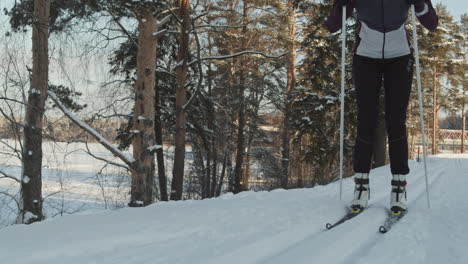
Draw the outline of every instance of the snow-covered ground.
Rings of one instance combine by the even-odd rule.
[[[84,143],[44,142],[43,147],[43,168],[42,172],[43,182],[44,212],[47,218],[66,214],[87,213],[91,210],[113,209],[125,207],[129,201],[130,181],[129,173],[125,169],[109,165],[92,157],[85,152],[86,148]],[[0,228],[15,222],[17,211],[16,203],[11,198],[3,193],[18,197],[19,185],[16,181],[0,177]],[[0,143],[0,171],[20,179],[21,171],[21,161],[12,155],[11,147],[19,143],[12,140],[2,139]],[[124,164],[98,143],[88,143],[89,150],[94,155],[116,163]],[[165,169],[170,181],[173,159],[173,148],[165,147]],[[187,148],[186,172],[190,171],[191,157],[191,149]],[[124,153],[131,157],[131,150]]]
[[[94,263],[104,264],[109,263],[201,263],[205,264],[250,263],[411,263],[468,263],[468,234],[465,229],[468,218],[468,155],[441,154],[428,160],[429,181],[432,209],[427,210],[423,167],[421,163],[411,162],[408,190],[410,211],[388,234],[378,234],[378,227],[384,221],[389,200],[390,174],[388,166],[373,170],[371,177],[371,206],[366,212],[341,226],[325,232],[324,224],[339,218],[345,211],[344,205],[351,199],[353,184],[351,179],[344,180],[344,203],[337,199],[338,183],[308,189],[280,190],[269,192],[246,192],[235,195],[227,194],[219,198],[200,201],[169,202],[159,203],[143,208],[129,208],[86,215],[74,215],[58,217],[28,226],[18,225],[0,229],[0,253],[1,263],[31,263],[40,264],[63,263],[71,264]]]
[[[125,170],[110,166],[104,167],[106,163],[96,160],[84,152],[85,146],[80,143],[62,143],[44,142],[43,147],[44,154],[43,163],[43,192],[45,213],[47,217],[66,214],[71,214],[87,210],[124,207],[128,201],[129,177]],[[2,140],[0,147],[0,170],[20,179],[21,171],[21,163],[18,158],[10,156],[11,152],[7,144],[11,146],[19,143],[12,140]],[[0,195],[0,228],[14,222],[17,212],[17,208],[14,202],[4,195]],[[0,190],[18,197],[19,183],[9,179],[0,179]],[[90,151],[95,155],[112,161],[119,162],[111,154],[98,144],[89,144]]]

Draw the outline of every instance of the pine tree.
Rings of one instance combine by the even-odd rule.
[[[468,60],[468,14],[462,14],[456,34],[457,42],[456,46],[457,50],[454,54],[453,62],[455,65],[454,73],[450,79],[455,91],[455,100],[458,107],[457,107],[461,112],[461,127],[462,131],[461,136],[461,146],[460,150],[462,154],[465,152],[466,115],[466,105],[468,102]]]
[[[432,142],[432,155],[438,152],[437,148],[439,135],[438,130],[438,113],[441,108],[446,108],[451,103],[447,96],[447,91],[446,87],[440,83],[441,77],[446,75],[454,69],[449,59],[450,55],[454,53],[455,41],[453,37],[455,25],[452,17],[447,10],[446,6],[442,4],[437,4],[435,8],[439,19],[438,30],[430,32],[421,26],[418,26],[418,34],[420,46],[421,74],[423,88],[427,89],[431,92],[432,98],[425,98],[425,100],[431,102],[432,114],[431,126]]]
[[[235,151],[234,168],[230,169],[232,165],[230,154],[226,156],[225,168],[229,183],[229,189],[236,193],[247,189],[249,176],[250,152],[253,142],[258,135],[257,125],[260,105],[266,101],[277,101],[272,96],[278,96],[278,89],[282,84],[278,76],[280,71],[284,69],[284,61],[247,54],[219,61],[213,61],[213,82],[213,94],[220,96],[219,104],[224,110],[219,125],[227,134],[223,136],[226,140],[222,144],[224,151],[231,153]],[[286,19],[284,15],[285,5],[284,1],[265,1],[259,0],[237,1],[226,0],[216,2],[213,6],[213,23],[230,26],[212,33],[212,45],[216,47],[218,55],[228,56],[246,51],[253,51],[265,54],[278,54],[284,51],[284,38],[287,27],[284,23]]]
[[[45,102],[47,97],[49,64],[48,51],[49,28],[50,0],[38,0],[34,2],[32,39],[33,61],[31,83],[25,117],[24,136],[24,143],[22,157],[21,191],[20,210],[18,217],[18,223],[24,223],[29,224],[43,219],[42,204],[42,140],[43,118],[45,110]]]
[[[303,12],[308,14],[307,26],[304,30],[304,38],[302,45],[306,56],[299,66],[298,88],[294,95],[293,114],[293,125],[296,132],[295,140],[302,143],[303,157],[302,162],[309,163],[312,167],[311,173],[314,182],[325,183],[333,179],[338,173],[339,136],[340,112],[340,79],[341,47],[340,34],[330,35],[324,26],[324,22],[331,9],[331,3],[312,3],[302,5]],[[356,108],[350,70],[346,70],[345,109],[345,171],[350,171],[351,149],[354,130],[355,126]],[[351,54],[355,28],[354,21],[350,20],[351,25],[347,27],[347,55]],[[349,67],[351,56],[347,56],[347,67]]]

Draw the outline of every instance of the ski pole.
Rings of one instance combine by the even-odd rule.
[[[412,5],[412,17],[413,37],[413,41],[414,49],[416,64],[416,73],[417,83],[418,95],[420,115],[421,129],[422,137],[424,166],[425,180],[426,187],[427,205],[429,209],[430,207],[429,191],[428,180],[427,170],[426,155],[427,157],[426,150],[426,141],[424,124],[424,120],[422,96],[421,85],[420,69],[419,56],[418,43],[416,27],[416,22],[415,7],[416,6]]]
[[[346,5],[343,5],[342,16],[342,41],[341,64],[341,93],[340,98],[341,102],[340,123],[340,180],[340,184],[339,195],[341,201],[342,199],[342,190],[343,168],[343,155],[344,133],[344,94],[345,88],[344,90],[345,80],[345,66],[346,44]]]

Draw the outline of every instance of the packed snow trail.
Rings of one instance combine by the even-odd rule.
[[[409,213],[386,234],[380,234],[377,229],[384,221],[389,202],[391,176],[388,165],[371,171],[370,185],[371,193],[370,208],[355,218],[331,230],[325,230],[325,223],[339,219],[346,212],[344,205],[352,199],[353,184],[352,179],[344,180],[344,203],[337,200],[338,183],[306,189],[265,192],[246,192],[236,195],[227,194],[220,198],[194,201],[160,203],[144,208],[130,208],[87,215],[73,215],[49,220],[28,226],[20,225],[0,229],[0,263],[34,263],[40,264],[63,263],[71,264],[94,263],[171,263],[235,264],[286,263],[422,263],[468,263],[468,236],[464,226],[468,221],[468,155],[446,155],[429,158],[428,165],[432,210],[426,209],[426,202],[423,164],[410,162],[411,173],[408,177],[408,191]]]

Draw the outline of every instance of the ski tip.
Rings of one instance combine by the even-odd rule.
[[[329,223],[326,224],[326,229],[329,230],[332,228],[332,225]]]
[[[387,228],[383,227],[385,226],[380,226],[379,228],[379,232],[382,233],[386,233],[388,231]]]

